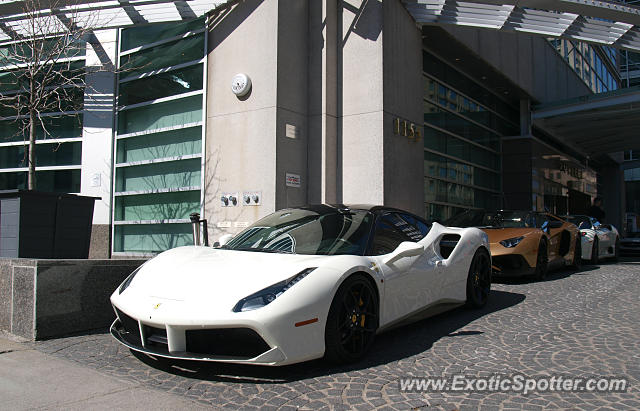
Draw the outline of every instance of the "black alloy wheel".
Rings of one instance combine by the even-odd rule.
[[[594,241],[592,251],[590,262],[590,264],[595,265],[599,264],[599,241],[597,237],[598,236],[594,237]]]
[[[467,294],[467,306],[471,308],[480,308],[487,304],[491,286],[491,277],[492,271],[489,254],[485,249],[482,248],[477,250],[472,260],[468,275],[466,296]]]
[[[582,250],[581,237],[579,234],[575,241],[574,254],[571,266],[572,269],[576,270],[580,270],[582,263]]]
[[[545,279],[547,275],[548,269],[548,258],[547,243],[544,239],[540,241],[537,255],[535,273],[534,275],[537,280],[541,281]]]
[[[325,331],[325,358],[334,363],[350,363],[360,360],[371,347],[378,327],[379,314],[378,305],[378,298],[373,285],[364,275],[355,274],[343,282],[336,294],[330,308]]]

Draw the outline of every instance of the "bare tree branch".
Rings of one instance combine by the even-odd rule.
[[[35,155],[36,139],[41,132],[44,139],[52,134],[45,118],[60,117],[69,112],[83,112],[85,96],[85,90],[92,87],[85,82],[87,71],[84,61],[84,56],[87,44],[97,41],[93,31],[98,28],[96,24],[101,21],[96,14],[100,12],[78,14],[79,7],[64,0],[47,1],[46,5],[42,0],[24,0],[23,20],[13,22],[9,32],[13,33],[14,41],[6,46],[0,46],[0,120],[16,122],[16,132],[8,137],[12,139],[22,138],[25,143],[25,156],[28,166],[28,189],[32,190],[36,188],[36,159]],[[115,70],[114,64],[109,67],[91,67],[92,72],[103,70]],[[40,13],[45,9],[50,9],[52,13]]]

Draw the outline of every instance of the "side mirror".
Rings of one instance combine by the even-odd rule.
[[[550,220],[549,223],[549,228],[557,229],[562,227],[564,223],[562,221],[556,220]]]
[[[218,241],[213,244],[213,247],[217,248],[226,245],[234,236],[231,234],[225,234],[220,237]]]
[[[424,246],[418,243],[407,241],[400,244],[384,261],[385,264],[391,264],[400,259],[407,257],[411,257],[421,255],[424,251]]]

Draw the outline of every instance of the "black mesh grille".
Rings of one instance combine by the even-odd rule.
[[[510,254],[512,255],[497,256],[492,259],[493,264],[502,270],[517,270],[523,268],[528,268],[529,266],[523,256],[515,254]]]
[[[143,325],[143,334],[148,345],[151,344],[167,345],[168,343],[167,338],[167,334],[166,329],[162,328],[157,328],[145,325]]]
[[[115,308],[116,312],[124,330],[128,333],[127,338],[130,341],[139,345],[142,345],[141,341],[138,321],[130,317],[121,311],[117,308]]]
[[[218,329],[190,330],[186,331],[186,344],[188,352],[199,354],[252,358],[257,356],[269,350],[269,346],[255,331],[245,328],[230,328],[228,329]]]

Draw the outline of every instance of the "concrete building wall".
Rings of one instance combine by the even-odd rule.
[[[225,232],[235,233],[244,226],[277,209],[309,203],[331,202],[386,204],[423,213],[423,145],[393,133],[393,119],[399,118],[422,126],[421,33],[399,0],[384,2],[351,0],[338,5],[330,0],[319,2],[302,2],[294,0],[243,1],[213,20],[209,33],[204,215],[209,221],[214,238]],[[262,206],[220,207],[220,196],[224,193],[237,193],[240,201],[244,191],[262,191]],[[230,92],[231,77],[241,72],[252,78],[253,88],[249,96],[238,98]],[[288,173],[300,176],[300,187],[289,187],[284,181]]]
[[[591,90],[587,86],[544,38],[515,33],[503,33],[491,30],[462,27],[453,27],[445,26],[444,29],[459,41],[493,67],[528,94],[538,103],[542,103],[591,94]]]
[[[408,210],[419,215],[424,215],[424,143],[422,138],[410,139],[394,134],[393,119],[398,118],[415,124],[423,137],[424,114],[423,110],[422,47],[421,31],[416,28],[410,15],[399,1],[384,1],[383,60],[384,150],[384,204]]]
[[[309,77],[308,68],[309,2],[294,0],[278,0],[277,50],[277,87],[276,138],[276,200],[275,209],[288,207],[307,204],[307,192],[309,185],[307,169],[308,113],[308,91]],[[301,176],[300,187],[287,186],[285,181],[287,173]],[[317,76],[313,81],[318,82]]]
[[[342,199],[344,203],[366,203],[379,204],[384,202],[384,188],[383,77],[383,9],[382,2],[377,0],[364,2],[352,0],[343,2],[340,19],[342,44],[338,44],[339,62],[338,68],[341,79],[338,85],[338,123],[339,143],[341,147]]]
[[[345,203],[362,203],[383,204],[409,210],[419,214],[424,214],[423,149],[422,140],[417,142],[395,134],[393,120],[398,119],[416,124],[422,135],[423,112],[422,105],[422,61],[420,32],[400,1],[389,1],[347,2],[343,10],[342,27],[343,39],[342,58],[341,117],[338,121],[342,147],[342,196]]]
[[[208,219],[212,240],[226,232],[234,233],[240,230],[244,224],[253,222],[276,209],[276,170],[277,148],[276,140],[277,86],[278,1],[266,1],[251,0],[239,3],[213,20],[208,32],[208,48],[206,129],[203,217]],[[260,191],[262,206],[241,206],[240,201],[236,207],[221,207],[220,197],[224,193],[237,193],[241,197],[243,191]],[[231,92],[231,80],[237,73],[245,73],[252,79],[251,93],[239,99]]]
[[[622,164],[624,160],[624,154],[621,152],[608,155],[611,159],[608,164],[604,165],[598,169],[598,194],[602,199],[602,205],[605,212],[605,223],[612,224],[621,232],[626,228],[625,220],[626,206],[626,193],[624,177],[624,170]]]

